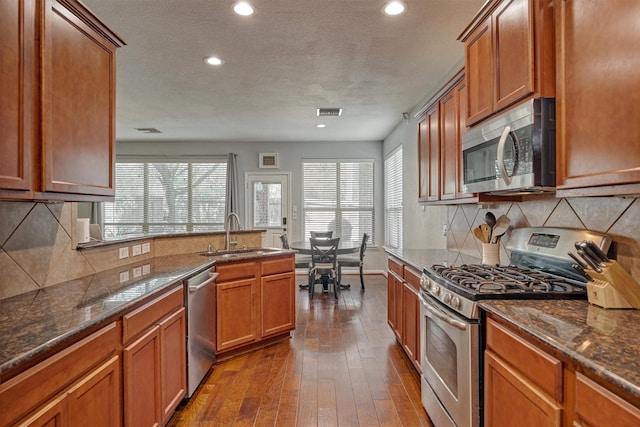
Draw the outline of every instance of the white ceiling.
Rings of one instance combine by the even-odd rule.
[[[381,14],[384,0],[252,0],[257,12],[251,17],[237,16],[232,10],[233,0],[82,0],[128,44],[117,52],[117,140],[290,141],[382,141],[402,119],[402,113],[410,111],[462,64],[463,45],[455,39],[482,5],[485,0],[405,0],[408,9],[403,15],[392,17]],[[318,107],[343,107],[342,117],[317,118],[315,114]],[[215,68],[204,63],[202,58],[214,54],[225,60],[224,66]],[[143,134],[135,128],[157,128],[162,134]],[[315,123],[326,122],[327,128],[317,130]]]

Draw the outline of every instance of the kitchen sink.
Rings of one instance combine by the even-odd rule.
[[[211,252],[201,252],[200,255],[210,257],[231,258],[240,257],[246,255],[262,255],[265,253],[267,253],[279,251],[279,249],[271,248],[245,248],[239,249],[226,250]]]

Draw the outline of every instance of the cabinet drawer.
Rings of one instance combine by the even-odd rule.
[[[284,258],[271,259],[262,261],[262,276],[291,272],[295,269],[294,256],[292,255]]]
[[[388,258],[388,269],[393,272],[397,274],[400,278],[404,278],[403,269],[403,264],[399,263],[399,262],[392,258]]]
[[[416,291],[420,291],[420,286],[421,272],[411,267],[405,266],[404,271],[404,278],[406,283]]]
[[[239,262],[235,263],[228,263],[216,265],[216,270],[219,274],[217,281],[217,283],[244,279],[256,278],[257,276],[256,268],[258,264],[257,262]]]
[[[126,343],[141,332],[147,329],[163,317],[179,308],[183,306],[183,287],[180,286],[172,290],[153,300],[139,308],[123,316],[123,343]]]
[[[588,425],[597,426],[612,425],[612,421],[615,420],[615,426],[636,426],[640,425],[640,410],[586,377],[578,373],[576,376],[576,402],[575,410],[577,418]]]
[[[536,348],[501,325],[488,318],[486,332],[486,346],[517,369],[542,390],[557,401],[562,401],[562,362]]]
[[[65,349],[55,355],[6,382],[0,385],[0,425],[4,426],[13,422],[50,398],[108,356],[114,353],[119,344],[119,332],[118,325],[114,322],[100,330]]]

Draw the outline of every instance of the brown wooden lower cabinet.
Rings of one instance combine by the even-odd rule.
[[[295,273],[291,272],[265,276],[261,278],[260,300],[261,302],[261,337],[264,338],[275,335],[279,333],[290,331],[295,328]]]
[[[246,344],[255,342],[257,338],[257,331],[256,326],[257,322],[255,306],[258,290],[256,278],[252,278],[216,284],[217,316],[216,352],[222,352]]]
[[[123,317],[123,331],[142,331],[130,336],[131,340],[125,342],[123,354],[124,402],[124,418],[125,426],[137,427],[160,426],[172,415],[175,408],[186,393],[186,348],[185,310],[183,306],[183,289],[180,285]]]
[[[488,427],[495,426],[545,426],[606,427],[610,426],[623,427],[640,426],[640,409],[615,393],[579,372],[572,362],[555,357],[545,349],[488,314],[486,325],[486,343],[484,369],[484,425]]]
[[[396,336],[398,342],[411,361],[417,371],[421,373],[420,362],[420,333],[419,329],[420,323],[420,303],[418,297],[420,276],[420,272],[412,267],[404,264],[399,260],[390,257],[388,263],[388,323]]]

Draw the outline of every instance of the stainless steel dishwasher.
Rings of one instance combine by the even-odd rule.
[[[204,271],[185,281],[186,292],[187,324],[187,397],[191,397],[215,361],[216,329],[216,296],[215,281],[218,275],[215,271],[215,267]]]

